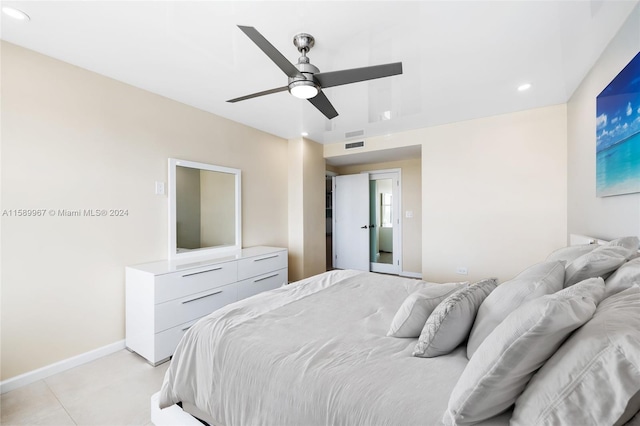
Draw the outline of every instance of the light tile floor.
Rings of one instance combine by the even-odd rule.
[[[157,367],[152,367],[142,358],[125,350],[113,354],[15,390],[2,394],[0,404],[0,425],[106,425],[110,426],[129,425],[150,425],[150,396],[160,390],[164,374],[170,363],[165,363]]]

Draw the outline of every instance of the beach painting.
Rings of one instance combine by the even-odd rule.
[[[640,52],[631,61],[596,98],[596,196],[603,197],[640,192]]]

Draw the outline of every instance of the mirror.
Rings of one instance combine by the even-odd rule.
[[[169,159],[169,259],[220,254],[241,249],[241,170],[177,159]]]
[[[393,264],[393,179],[388,178],[370,180],[370,254],[370,262],[377,263]]]

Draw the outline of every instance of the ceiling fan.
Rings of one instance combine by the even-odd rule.
[[[288,85],[240,97],[226,101],[232,103],[288,90],[294,96],[301,99],[306,99],[329,119],[336,117],[338,113],[322,91],[325,88],[402,74],[402,62],[321,73],[318,68],[311,64],[306,55],[315,43],[313,36],[303,33],[294,36],[293,43],[301,54],[296,65],[290,62],[265,38],[253,27],[238,25],[240,29],[288,76]]]

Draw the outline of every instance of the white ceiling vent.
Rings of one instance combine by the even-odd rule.
[[[346,143],[345,145],[345,149],[349,149],[362,148],[364,147],[364,141],[360,141],[358,142]]]
[[[346,132],[345,134],[345,138],[350,138],[362,136],[364,135],[364,130],[355,130],[357,131]]]

